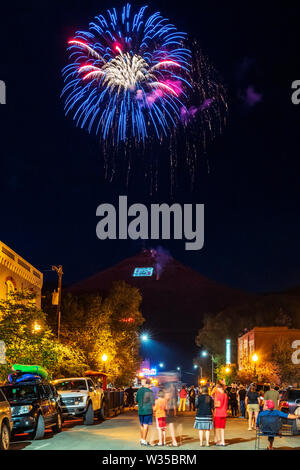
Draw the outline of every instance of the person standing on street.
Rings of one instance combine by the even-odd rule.
[[[231,409],[231,413],[232,417],[237,417],[238,413],[238,407],[237,392],[236,387],[231,387],[230,391],[229,392],[230,405]]]
[[[238,397],[240,405],[241,418],[245,418],[245,410],[246,412],[245,405],[246,391],[243,385],[241,385],[239,390],[238,393]]]
[[[150,390],[151,380],[147,379],[144,386],[140,387],[137,392],[136,397],[136,401],[138,405],[138,412],[140,424],[141,437],[140,441],[141,445],[150,445],[147,441],[147,436],[149,428],[153,422],[153,415],[154,395],[151,389]]]
[[[192,411],[192,407],[194,412],[195,410],[195,404],[196,394],[195,390],[194,385],[192,385],[189,391],[189,411]]]
[[[165,390],[165,398],[167,402],[166,424],[169,429],[172,441],[172,442],[173,443],[168,445],[171,446],[177,447],[178,445],[175,433],[176,410],[176,401],[174,401],[174,395],[176,391],[174,384],[171,384],[170,387]]]
[[[275,384],[271,384],[270,389],[271,390],[266,391],[264,395],[264,400],[272,400],[274,403],[274,409],[277,410],[279,409],[280,395],[278,391],[279,390],[275,390]]]
[[[163,390],[159,390],[161,391],[158,391],[158,396],[155,402],[153,409],[155,415],[157,428],[158,431],[159,441],[157,445],[160,446],[166,445],[166,429],[167,425],[166,420],[167,405],[167,401],[165,397],[165,394]]]
[[[185,411],[187,395],[187,392],[184,386],[182,386],[182,388],[180,392],[180,401],[178,409],[178,411],[181,411],[181,408],[184,413]]]
[[[246,402],[249,419],[248,426],[248,430],[250,430],[254,429],[252,422],[254,416],[256,422],[259,411],[259,395],[254,384],[252,384],[249,391],[247,392],[246,397]]]
[[[197,395],[196,405],[197,411],[194,426],[194,428],[199,430],[199,434],[200,446],[203,446],[203,434],[205,430],[206,442],[206,446],[209,447],[209,441],[210,431],[213,427],[213,417],[214,401],[208,393],[208,387],[204,386],[201,390],[201,394]]]
[[[214,396],[214,406],[215,410],[214,415],[215,439],[215,446],[225,446],[225,430],[227,414],[228,402],[228,397],[224,390],[224,386],[220,383],[217,383],[216,390]]]
[[[130,410],[134,409],[134,391],[131,385],[130,387],[125,390],[126,396],[126,404]]]

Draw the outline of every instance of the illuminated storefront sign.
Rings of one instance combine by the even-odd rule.
[[[133,277],[148,277],[152,276],[154,267],[141,267],[139,268],[135,268],[134,272],[133,273]]]
[[[157,369],[155,368],[150,368],[152,369],[146,368],[142,368],[140,373],[139,374],[140,377],[153,376],[157,375]]]
[[[232,340],[228,339],[226,341],[226,365],[229,364],[231,364],[231,341]]]

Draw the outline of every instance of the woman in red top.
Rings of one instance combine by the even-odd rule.
[[[187,392],[185,388],[186,387],[182,387],[181,391],[180,392],[180,401],[178,411],[181,411],[181,408],[183,408],[182,411],[185,412],[186,402],[187,396]]]
[[[215,439],[216,446],[225,446],[225,429],[227,413],[228,399],[227,395],[224,391],[222,384],[217,384],[216,389],[214,396],[214,404],[215,408],[214,415]]]

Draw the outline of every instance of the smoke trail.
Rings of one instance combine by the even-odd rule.
[[[161,275],[165,268],[168,263],[173,259],[169,251],[160,246],[159,246],[155,249],[151,249],[151,254],[155,261],[156,275],[156,280],[159,280]]]

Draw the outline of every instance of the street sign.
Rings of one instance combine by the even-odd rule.
[[[59,299],[59,293],[55,290],[52,294],[52,305],[58,305],[59,301],[58,303]]]
[[[6,364],[6,349],[4,341],[0,341],[0,364]]]

